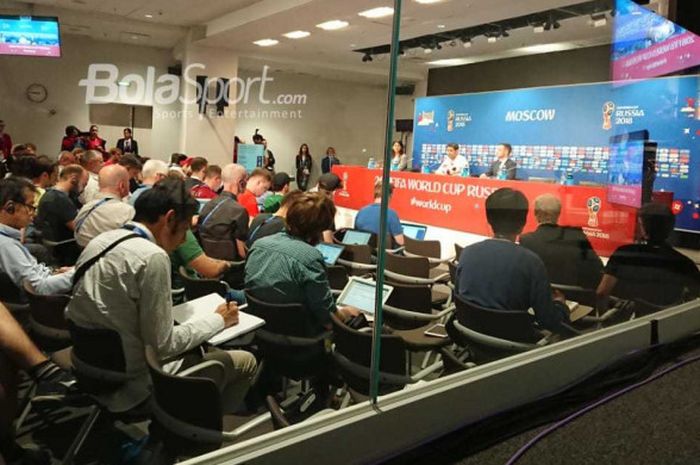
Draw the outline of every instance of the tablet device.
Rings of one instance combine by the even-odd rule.
[[[346,230],[342,240],[342,243],[350,245],[368,245],[371,238],[371,233],[369,232],[352,229]]]
[[[416,240],[424,240],[427,232],[427,228],[426,226],[408,223],[403,223],[402,221],[401,225],[403,229],[403,233],[404,235]]]
[[[375,309],[375,296],[376,282],[366,279],[355,277],[351,277],[343,290],[337,301],[337,306],[352,306],[363,312],[369,319],[373,318]],[[384,285],[384,291],[382,296],[383,306],[393,291],[393,286]]]
[[[341,245],[326,243],[321,242],[314,247],[321,252],[323,256],[325,264],[328,266],[333,266],[339,258],[345,247]]]

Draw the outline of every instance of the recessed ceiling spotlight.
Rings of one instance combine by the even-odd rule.
[[[323,23],[317,24],[316,27],[326,30],[336,30],[344,28],[348,26],[350,24],[346,21],[338,20],[330,20],[332,21],[327,21]]]
[[[437,3],[443,0],[414,0],[418,3],[423,4],[432,4]]]
[[[533,32],[536,33],[542,33],[545,31],[545,27],[544,24],[537,24],[533,26]]]
[[[464,38],[466,39],[462,39],[462,46],[465,48],[469,48],[472,46],[472,42],[470,38]]]
[[[380,18],[393,15],[394,9],[390,7],[378,7],[358,13],[359,16],[361,16],[372,19]]]
[[[445,29],[446,27],[446,25],[442,24],[438,24],[437,27],[439,29]]]
[[[294,31],[283,34],[284,37],[291,39],[298,39],[305,38],[311,35],[309,31],[296,30],[298,31]]]
[[[433,51],[433,49],[429,47],[424,47],[423,50],[424,53],[427,54],[431,54]]]
[[[602,27],[606,25],[607,25],[607,18],[605,14],[606,13],[599,13],[591,15],[591,25],[594,27]]]
[[[256,45],[263,47],[267,47],[276,45],[280,42],[279,41],[275,39],[264,39],[252,42]]]
[[[149,14],[145,14],[144,17],[148,19],[152,19],[154,17],[153,14],[147,13]]]
[[[487,40],[489,44],[490,43],[495,43],[497,41],[497,37],[492,35],[493,36],[488,36]]]

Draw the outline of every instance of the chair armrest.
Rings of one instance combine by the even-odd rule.
[[[342,259],[338,259],[336,262],[344,266],[357,270],[376,271],[376,265],[372,264],[365,264],[354,262],[349,261]]]
[[[74,238],[73,238],[61,241],[51,241],[46,239],[42,239],[42,244],[48,247],[55,247],[65,245],[72,243],[77,243],[76,239]]]
[[[215,360],[208,360],[200,363],[194,366],[181,371],[177,373],[177,376],[184,377],[190,376],[201,372],[201,371],[213,369],[213,371],[220,371],[221,375],[223,379],[225,370],[223,363]]]
[[[403,283],[414,284],[422,284],[433,285],[439,282],[440,278],[446,275],[449,279],[449,273],[446,273],[435,278],[423,278],[404,275],[387,270],[385,270],[385,275],[391,278]]]
[[[413,321],[430,322],[440,318],[440,317],[435,315],[431,313],[424,313],[411,311],[391,306],[385,304],[383,307],[384,311],[394,316]]]
[[[417,382],[421,380],[430,374],[443,368],[445,364],[441,361],[438,361],[429,366],[422,370],[421,370],[410,377],[411,383]]]

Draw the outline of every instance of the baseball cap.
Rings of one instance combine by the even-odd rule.
[[[342,181],[336,174],[332,173],[326,173],[321,175],[318,181],[319,188],[327,191],[332,192],[343,187]]]
[[[273,177],[272,186],[271,191],[276,192],[281,191],[285,185],[289,184],[291,180],[290,176],[284,172],[278,172]]]

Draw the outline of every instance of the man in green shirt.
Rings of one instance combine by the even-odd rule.
[[[282,199],[290,190],[290,184],[291,178],[287,173],[279,172],[274,175],[271,189],[272,193],[266,197],[263,204],[264,212],[267,213],[276,213],[280,206]]]

